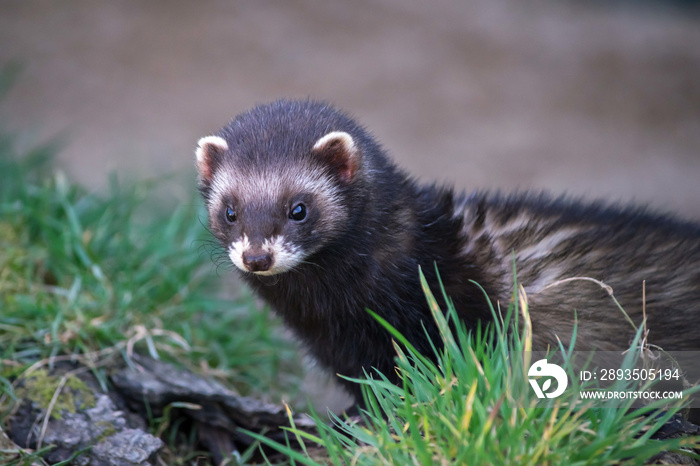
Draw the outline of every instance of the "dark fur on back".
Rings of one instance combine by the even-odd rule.
[[[471,280],[480,284],[494,302],[508,303],[513,291],[513,260],[518,272],[518,281],[528,293],[536,347],[541,348],[571,338],[575,312],[579,320],[577,348],[625,349],[635,332],[623,318],[604,289],[588,280],[558,282],[571,277],[590,277],[608,284],[637,325],[641,324],[642,280],[646,280],[646,303],[650,341],[668,349],[700,349],[696,322],[700,312],[700,226],[636,208],[614,207],[530,194],[506,196],[477,193],[465,196],[439,186],[421,186],[394,166],[368,132],[343,113],[323,103],[310,101],[279,101],[239,115],[217,135],[228,143],[228,152],[211,160],[212,173],[225,172],[216,183],[200,176],[200,189],[209,206],[211,229],[225,247],[240,235],[222,221],[221,207],[239,201],[241,186],[225,186],[244,170],[251,177],[260,176],[260,170],[299,180],[318,167],[331,180],[334,172],[310,155],[316,141],[333,130],[348,133],[358,147],[362,165],[350,183],[333,182],[332,210],[310,209],[315,216],[328,216],[326,225],[311,216],[307,229],[279,225],[262,200],[249,217],[257,223],[270,223],[269,230],[312,252],[291,270],[268,277],[242,272],[247,283],[268,302],[308,347],[312,355],[332,372],[356,378],[375,367],[396,382],[390,335],[364,310],[370,308],[394,326],[426,355],[432,354],[424,328],[435,343],[439,338],[418,279],[419,266],[439,298],[435,264],[460,316],[470,329],[492,318],[485,298]],[[356,384],[345,384],[358,397]]]

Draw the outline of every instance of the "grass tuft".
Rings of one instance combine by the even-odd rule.
[[[367,379],[350,379],[362,386],[366,408],[360,421],[334,416],[332,426],[314,413],[319,435],[312,436],[293,428],[289,429],[291,439],[303,438],[326,449],[327,457],[311,457],[278,443],[256,436],[260,441],[285,453],[297,463],[306,465],[333,464],[587,464],[643,464],[661,452],[673,450],[697,458],[690,450],[700,447],[700,437],[655,440],[650,438],[682,405],[661,411],[660,404],[637,409],[631,400],[619,400],[603,409],[577,398],[579,390],[568,390],[560,397],[547,403],[540,402],[532,395],[527,379],[532,334],[530,329],[527,296],[517,285],[507,310],[492,309],[496,324],[468,333],[450,303],[443,314],[421,273],[421,281],[434,319],[440,330],[441,340],[435,352],[436,363],[419,354],[393,327],[372,313],[393,336],[397,353],[396,363],[401,382],[398,386],[391,384],[381,373],[368,374]],[[574,372],[567,355],[573,351],[573,346],[556,350],[565,360],[563,367],[567,372]],[[638,352],[630,351],[622,367],[633,367]]]

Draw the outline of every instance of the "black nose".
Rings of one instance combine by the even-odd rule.
[[[247,252],[242,254],[242,259],[243,263],[248,270],[252,272],[261,272],[269,270],[272,264],[273,260],[272,255],[268,253],[264,252]]]

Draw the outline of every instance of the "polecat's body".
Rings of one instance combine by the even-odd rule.
[[[492,317],[482,293],[470,280],[480,283],[492,300],[506,303],[512,298],[514,257],[519,281],[528,293],[536,347],[542,348],[559,338],[568,342],[573,328],[575,310],[578,318],[577,348],[625,349],[635,333],[604,290],[589,281],[571,281],[548,287],[562,278],[590,277],[612,286],[616,297],[637,324],[642,322],[642,281],[646,279],[646,306],[650,341],[670,350],[700,349],[697,321],[700,316],[700,226],[635,210],[584,204],[541,196],[520,195],[504,197],[485,194],[457,195],[452,190],[431,186],[420,186],[396,168],[366,131],[342,113],[322,103],[305,101],[281,101],[242,113],[216,135],[201,139],[197,154],[200,188],[208,206],[211,228],[249,284],[261,295],[296,333],[319,362],[335,373],[357,377],[374,366],[392,379],[394,352],[389,334],[364,310],[368,307],[386,319],[424,352],[431,353],[423,328],[438,342],[438,337],[418,281],[419,265],[432,285],[436,285],[435,264],[461,318],[470,326]]]

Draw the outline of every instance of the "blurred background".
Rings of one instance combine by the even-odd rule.
[[[373,132],[398,163],[420,179],[444,181],[463,189],[541,189],[599,199],[644,203],[700,221],[700,12],[694,2],[446,0],[411,2],[399,0],[362,0],[327,2],[299,0],[196,1],[176,0],[147,2],[131,0],[53,2],[26,0],[0,2],[0,65],[15,62],[22,68],[18,81],[0,105],[4,128],[21,134],[21,143],[29,146],[57,137],[65,144],[56,163],[74,179],[94,190],[103,189],[112,170],[143,178],[184,171],[191,175],[175,197],[188,200],[195,190],[193,151],[198,138],[214,132],[233,116],[255,104],[283,97],[311,97],[329,100],[355,116]]]
[[[647,203],[700,220],[700,16],[694,3],[473,0],[408,2],[399,0],[307,1],[168,1],[52,2],[25,0],[0,3],[0,65],[14,59],[23,67],[19,80],[0,107],[0,116],[11,130],[22,131],[27,144],[60,135],[65,144],[57,163],[75,179],[97,190],[106,184],[106,173],[115,170],[146,176],[193,168],[193,149],[198,138],[219,129],[233,115],[255,104],[282,97],[313,97],[332,101],[368,126],[400,164],[421,179],[445,181],[462,188],[543,189],[611,200]]]

